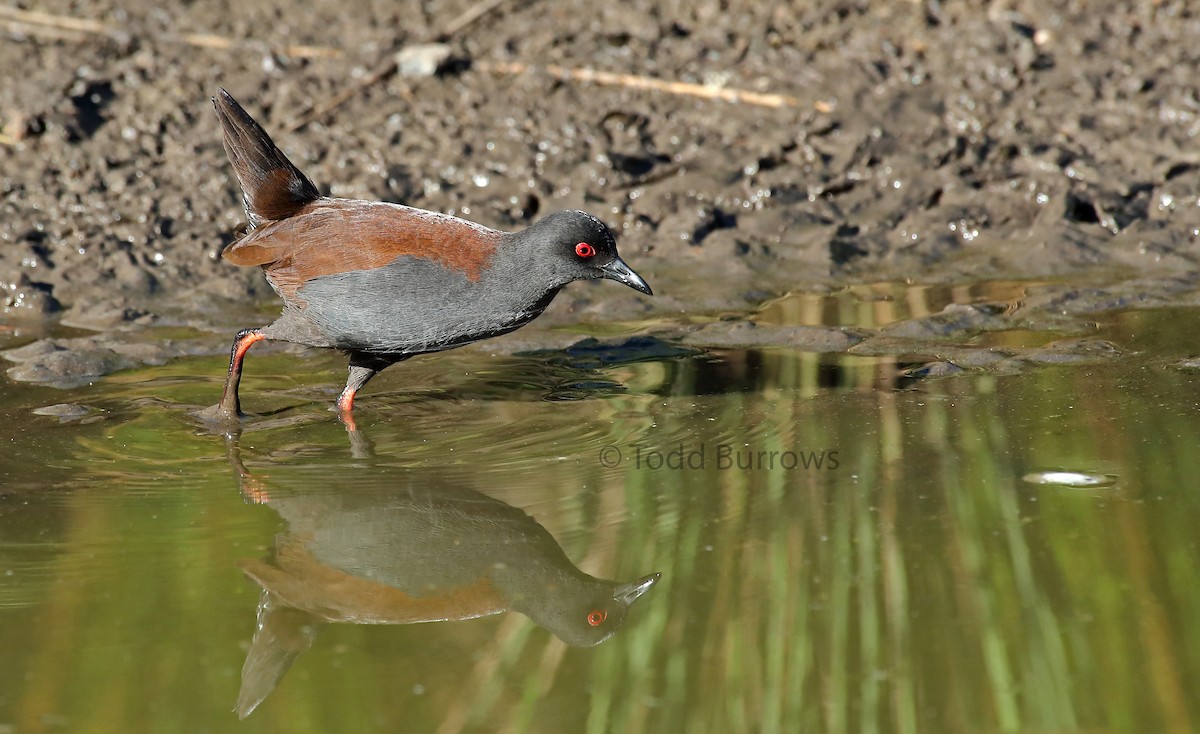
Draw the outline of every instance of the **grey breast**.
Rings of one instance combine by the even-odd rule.
[[[320,276],[306,283],[299,291],[305,318],[330,337],[332,345],[343,349],[386,354],[412,354],[442,350],[517,329],[539,315],[554,295],[530,291],[498,271],[486,271],[477,281],[431,260],[403,255],[385,267]]]

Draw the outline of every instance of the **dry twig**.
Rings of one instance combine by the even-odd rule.
[[[26,10],[13,7],[0,6],[0,16],[18,23],[93,34],[111,34],[114,30],[102,22],[66,16],[55,15],[38,11]]]
[[[233,49],[241,47],[250,47],[259,45],[252,42],[232,40],[225,37],[211,34],[184,34],[177,37],[180,42],[196,47],[220,49]],[[339,58],[344,55],[341,50],[336,48],[304,45],[289,45],[282,50],[283,55],[295,58]]]
[[[11,32],[46,38],[79,42],[91,34],[115,38],[123,34],[119,28],[98,21],[0,6],[0,17]],[[263,48],[262,44],[252,41],[241,41],[211,34],[166,34],[161,40],[180,43],[194,47],[224,50],[242,48]],[[337,48],[302,45],[285,46],[281,51],[284,55],[296,58],[339,58],[344,53]]]
[[[3,20],[2,25],[12,37],[37,37],[45,39],[78,42],[84,41],[90,35],[85,33],[46,26],[34,25],[12,20]]]
[[[497,8],[508,0],[482,0],[445,25],[442,30],[437,36],[438,40],[446,40],[456,35]]]
[[[474,68],[486,72],[511,76],[541,73],[574,82],[620,87],[772,108],[793,108],[803,106],[803,102],[794,96],[658,79],[652,77],[554,65],[539,67],[517,62],[485,62],[477,62]],[[120,29],[99,21],[0,6],[0,18],[13,32],[78,42],[90,35],[120,37]],[[338,108],[363,90],[385,79],[398,71],[395,49],[371,73],[327,101],[308,110],[292,122],[287,129],[294,131]],[[167,36],[162,39],[195,47],[224,50],[244,48],[264,48],[263,44],[250,40],[236,40],[212,34],[189,33]],[[481,0],[465,12],[448,22],[434,39],[445,40],[459,33],[497,9],[508,0]],[[292,45],[280,50],[284,55],[296,58],[321,59],[341,58],[345,53],[338,48],[306,45]],[[813,106],[820,112],[831,112],[832,104],[818,100]],[[0,144],[12,144],[13,138],[0,132]]]
[[[519,75],[542,72],[565,80],[611,86],[648,90],[729,102],[776,108],[802,106],[801,100],[789,95],[766,93],[666,80],[643,76],[601,71],[588,68],[571,68],[554,65],[536,67],[516,62],[505,63],[481,62],[475,65],[481,70],[510,75]]]
[[[398,69],[396,55],[401,47],[392,49],[381,63],[366,76],[354,84],[323,103],[313,107],[299,116],[287,126],[287,131],[295,131],[335,110],[362,91],[393,75]],[[482,0],[448,23],[432,40],[446,40],[462,31],[502,5],[506,0]]]

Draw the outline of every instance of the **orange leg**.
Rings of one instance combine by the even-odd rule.
[[[240,402],[238,391],[242,369],[242,364],[246,353],[252,345],[266,338],[259,329],[247,329],[238,333],[231,351],[231,359],[224,390],[218,406],[220,413],[230,418],[241,417]]]
[[[351,414],[356,393],[379,371],[373,368],[352,364],[349,369],[349,376],[345,387],[337,400],[336,406],[339,414],[349,430],[357,430]]]

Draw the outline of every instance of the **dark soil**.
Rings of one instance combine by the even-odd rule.
[[[388,200],[453,213],[499,228],[519,228],[556,209],[586,208],[616,227],[624,256],[656,289],[654,300],[610,284],[576,284],[551,309],[549,320],[602,320],[747,309],[781,292],[854,281],[948,281],[1136,272],[1152,290],[1165,277],[1181,293],[1194,291],[1200,231],[1199,7],[1185,1],[972,3],[831,1],[810,3],[633,1],[610,3],[509,0],[446,39],[451,53],[433,75],[413,64],[362,89],[326,116],[289,133],[302,114],[358,84],[401,46],[434,40],[477,1],[368,3],[199,0],[187,3],[20,1],[15,7],[103,23],[98,32],[75,30],[0,11],[0,122],[0,296],[10,315],[50,314],[70,325],[101,330],[179,323],[224,330],[264,323],[272,317],[250,310],[272,297],[260,273],[227,265],[218,256],[244,218],[209,99],[220,84],[240,99],[323,191],[336,196]],[[559,79],[539,70],[551,64],[791,96],[799,103],[776,108]],[[212,34],[226,49],[187,41],[186,34]],[[717,336],[729,344],[751,338],[746,330]],[[497,70],[513,62],[537,68],[525,74]],[[122,364],[132,356],[103,354],[96,359]],[[765,328],[770,343],[790,336]]]

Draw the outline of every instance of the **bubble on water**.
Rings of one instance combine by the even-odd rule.
[[[1117,476],[1109,474],[1098,474],[1063,470],[1033,471],[1022,478],[1026,483],[1084,489],[1095,489],[1113,487],[1117,482]]]

